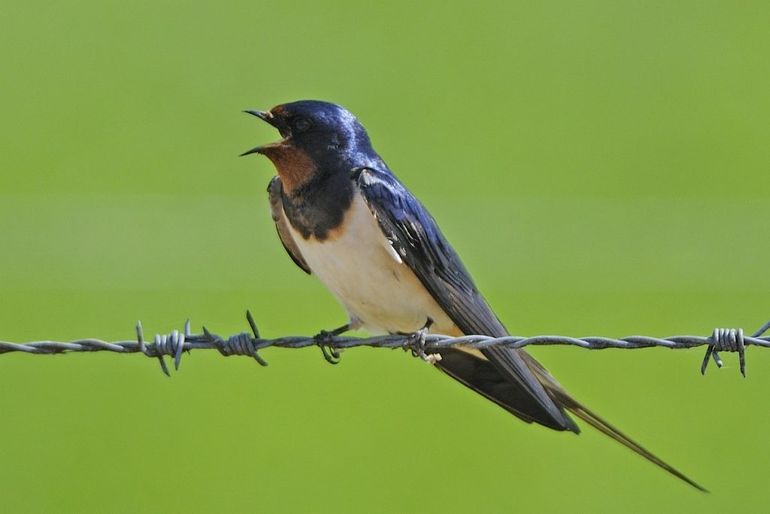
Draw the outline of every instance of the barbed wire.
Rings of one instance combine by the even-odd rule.
[[[336,335],[332,332],[323,332],[315,336],[291,336],[268,339],[261,338],[252,314],[248,310],[246,316],[252,333],[244,332],[225,338],[212,333],[204,326],[202,334],[191,334],[189,319],[185,324],[183,331],[174,330],[169,334],[157,334],[151,343],[145,341],[141,321],[136,324],[136,339],[132,340],[109,342],[92,338],[81,339],[68,342],[42,341],[19,343],[0,341],[0,354],[16,352],[38,355],[46,355],[82,352],[140,353],[148,357],[157,358],[164,374],[171,376],[164,357],[173,357],[175,370],[179,369],[183,353],[194,350],[215,349],[225,356],[249,356],[263,366],[268,364],[258,352],[269,347],[296,349],[317,346],[321,348],[324,358],[333,365],[339,362],[338,350],[364,346],[378,348],[403,349],[430,361],[442,349],[458,346],[480,349],[498,346],[521,348],[528,346],[569,345],[591,350],[614,349],[637,349],[653,347],[683,349],[708,346],[700,370],[704,375],[711,358],[720,369],[724,364],[718,352],[737,352],[739,357],[739,368],[742,375],[746,376],[745,350],[747,346],[770,347],[770,336],[763,336],[770,328],[770,320],[750,336],[745,336],[742,329],[715,329],[710,336],[674,336],[662,338],[646,336],[633,336],[618,338],[595,336],[577,338],[557,335],[492,337],[481,335],[468,335],[456,337],[428,333],[425,329],[412,334],[394,334],[362,338]]]

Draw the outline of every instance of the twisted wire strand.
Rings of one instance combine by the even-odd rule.
[[[724,364],[718,352],[738,352],[741,374],[746,377],[745,351],[747,346],[770,347],[770,336],[763,336],[770,328],[770,320],[749,337],[740,329],[715,329],[710,336],[674,336],[662,338],[638,335],[619,338],[592,336],[579,338],[555,335],[490,337],[482,335],[468,335],[456,337],[420,332],[402,335],[398,334],[361,338],[345,336],[290,336],[267,339],[261,338],[251,313],[247,311],[246,316],[252,333],[243,332],[224,339],[203,327],[203,334],[191,334],[189,319],[185,323],[183,331],[155,335],[152,344],[145,341],[141,321],[136,324],[136,340],[111,342],[90,338],[67,342],[49,341],[37,341],[25,343],[0,342],[0,354],[15,352],[39,355],[104,351],[118,353],[141,353],[148,357],[157,358],[164,374],[171,376],[164,357],[172,357],[176,371],[180,368],[182,354],[193,350],[216,349],[224,356],[249,356],[263,366],[268,365],[258,352],[269,347],[296,349],[314,346],[336,350],[363,346],[381,348],[412,350],[413,354],[428,358],[442,349],[459,345],[480,349],[496,346],[523,348],[527,346],[571,345],[590,350],[614,349],[637,349],[653,347],[683,349],[708,346],[700,369],[704,375],[711,358],[720,369]]]

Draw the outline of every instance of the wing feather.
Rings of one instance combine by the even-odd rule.
[[[386,236],[398,253],[454,323],[466,334],[480,334],[498,337],[509,334],[477,289],[472,279],[457,254],[440,231],[435,221],[415,197],[390,172],[369,168],[357,168],[352,174],[366,202]],[[514,386],[507,397],[511,403],[507,408],[526,421],[535,421],[555,429],[578,431],[577,426],[555,402],[529,368],[521,355],[524,351],[504,348],[482,349],[483,354],[501,374]],[[443,365],[445,371],[459,380],[458,369],[451,369],[456,359]],[[475,389],[488,396],[492,390],[485,385]]]
[[[311,270],[305,261],[289,229],[288,221],[285,215],[282,202],[283,187],[279,176],[275,176],[270,182],[267,189],[269,196],[269,200],[272,218],[274,220],[279,238],[284,248],[294,263],[306,273],[311,275]]]

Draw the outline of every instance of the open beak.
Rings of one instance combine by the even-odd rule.
[[[244,110],[243,112],[254,116],[259,118],[272,126],[277,128],[273,114],[269,111],[249,110]],[[239,156],[244,156],[257,153],[263,153],[266,148],[272,147],[279,143],[268,143],[270,144],[261,145],[248,150]]]

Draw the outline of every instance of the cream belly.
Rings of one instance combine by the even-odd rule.
[[[357,191],[351,206],[346,215],[343,228],[333,231],[327,239],[321,242],[313,238],[305,239],[291,226],[290,231],[304,259],[312,271],[347,310],[353,327],[361,327],[376,332],[413,332],[423,327],[429,318],[433,321],[431,332],[450,334],[459,334],[459,330],[425,289],[412,271],[400,258],[383,234],[377,221],[360,195]]]

